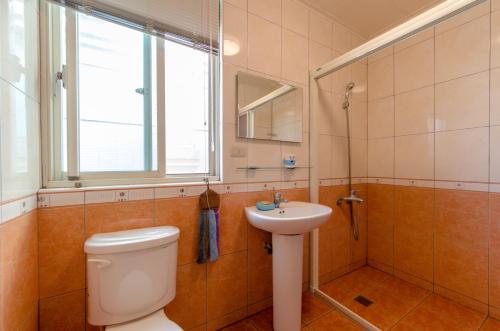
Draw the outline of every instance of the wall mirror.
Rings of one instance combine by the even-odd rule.
[[[254,139],[260,139],[293,142],[302,142],[303,106],[303,92],[302,88],[273,80],[242,72],[238,72],[237,77],[237,95],[238,105],[237,109],[238,123],[238,137]]]

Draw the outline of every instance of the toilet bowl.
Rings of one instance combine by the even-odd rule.
[[[95,234],[85,242],[84,250],[87,255],[88,304],[88,321],[90,325],[104,326],[106,331],[181,331],[182,329],[165,315],[163,307],[175,298],[178,240],[180,232],[178,228],[170,226],[163,226],[107,233]]]

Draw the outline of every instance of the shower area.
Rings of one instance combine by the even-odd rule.
[[[312,289],[348,316],[369,330],[486,330],[489,318],[500,319],[500,159],[497,151],[500,147],[500,3],[496,1],[454,1],[465,6],[395,38],[389,36],[378,37],[314,70],[310,81],[311,131],[311,159],[319,166],[311,168],[311,200],[333,208],[332,218],[312,235]]]

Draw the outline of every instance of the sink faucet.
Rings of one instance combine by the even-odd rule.
[[[276,208],[280,208],[280,205],[283,201],[285,203],[289,201],[287,199],[282,199],[282,193],[280,192],[275,192],[273,195],[273,201],[275,205]]]

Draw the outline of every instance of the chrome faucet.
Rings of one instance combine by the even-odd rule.
[[[273,195],[273,201],[275,205],[276,208],[280,208],[280,205],[282,202],[287,203],[288,201],[287,199],[283,199],[282,197],[282,193],[280,192],[275,192]]]
[[[358,197],[356,193],[357,193],[355,189],[350,192],[350,196],[337,199],[337,205],[339,205],[343,203],[341,202],[346,202],[350,203],[354,202],[361,203],[365,201],[362,198]]]

